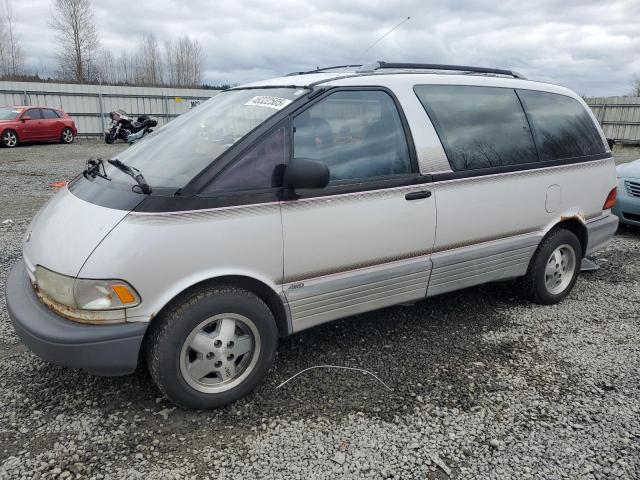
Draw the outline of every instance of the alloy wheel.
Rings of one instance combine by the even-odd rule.
[[[15,147],[17,144],[17,135],[12,131],[6,131],[3,135],[3,142],[5,146],[10,147]]]
[[[73,140],[73,132],[69,129],[65,129],[64,131],[63,129],[62,138],[63,142],[67,143],[71,143]]]
[[[202,322],[192,330],[184,342],[180,354],[180,371],[185,381],[193,388],[204,393],[220,393],[236,387],[248,376],[255,367],[260,351],[260,337],[257,327],[250,319],[242,315],[230,313],[213,316]]]
[[[554,295],[560,294],[568,287],[572,280],[576,269],[576,255],[574,250],[569,244],[564,244],[557,247],[552,253],[547,262],[545,269],[545,284],[548,292]]]

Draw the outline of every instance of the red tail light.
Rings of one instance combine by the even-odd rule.
[[[603,206],[603,210],[611,209],[615,204],[616,203],[617,195],[617,187],[611,190],[607,197]]]

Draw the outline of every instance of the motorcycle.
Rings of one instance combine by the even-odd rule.
[[[118,110],[110,112],[111,126],[105,131],[104,136],[105,143],[111,144],[120,139],[131,144],[143,137],[147,134],[153,132],[152,127],[156,127],[158,123],[156,119],[147,115],[139,115],[135,121],[122,110]]]

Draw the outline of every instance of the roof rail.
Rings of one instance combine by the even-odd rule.
[[[481,67],[457,65],[437,64],[409,63],[399,63],[379,61],[372,64],[362,66],[356,71],[361,73],[383,69],[410,69],[441,70],[467,72],[492,74],[509,76],[520,79],[526,79],[524,76],[516,72],[509,70]]]
[[[325,72],[325,71],[344,68],[356,68],[364,66],[360,64],[352,64],[350,65],[341,65],[325,67],[321,68],[317,68],[313,70],[306,71],[292,72],[284,76],[292,76],[309,74]]]

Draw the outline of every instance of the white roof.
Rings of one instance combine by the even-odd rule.
[[[382,86],[391,88],[398,87],[403,87],[421,84],[488,86],[537,90],[566,95],[580,99],[575,93],[564,87],[547,83],[493,75],[473,74],[432,73],[427,71],[420,72],[412,71],[383,70],[374,72],[363,73],[347,72],[327,72],[292,75],[254,82],[237,87],[238,88],[268,86],[291,86],[302,87],[314,84],[325,86]]]

